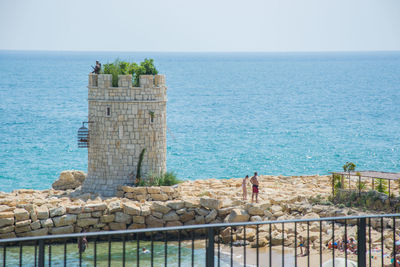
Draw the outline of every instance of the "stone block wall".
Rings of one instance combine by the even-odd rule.
[[[20,237],[51,235],[59,234],[78,233],[84,231],[100,231],[134,229],[188,225],[210,223],[221,223],[230,211],[224,209],[218,210],[221,206],[221,201],[213,199],[197,200],[176,200],[143,202],[135,201],[124,198],[113,198],[100,202],[99,201],[82,203],[54,203],[48,202],[38,206],[33,204],[2,205],[0,200],[0,239]],[[166,186],[159,188],[151,188],[162,193],[172,196],[171,192],[166,190]],[[147,191],[149,188],[140,188]],[[129,192],[130,188],[124,188]],[[148,192],[149,196],[154,194]],[[132,191],[125,194],[133,193]],[[249,217],[247,214],[246,221]]]
[[[146,149],[142,165],[142,176],[158,175],[166,171],[166,88],[164,75],[141,75],[140,80],[140,87],[132,87],[132,75],[118,75],[118,87],[112,87],[112,74],[90,74],[88,87],[89,119],[88,175],[82,187],[82,191],[97,193],[107,196],[116,195],[117,187],[121,185],[131,184],[135,181],[139,156],[142,150]]]
[[[117,197],[125,197],[125,198],[137,201],[165,201],[177,199],[179,197],[179,193],[177,189],[173,187],[167,186],[141,187],[121,186],[117,192]]]

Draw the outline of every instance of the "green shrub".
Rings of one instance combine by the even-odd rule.
[[[365,189],[366,187],[366,183],[361,181],[362,182],[358,181],[357,180],[356,186],[357,184],[357,189],[360,189],[361,191]]]
[[[128,63],[130,62],[121,61],[117,59],[112,63],[104,64],[101,73],[104,74],[112,74],[112,87],[118,87],[118,75],[122,75],[133,74],[133,86],[139,86],[139,79],[140,75],[153,75],[158,74],[158,71],[154,65],[154,60],[146,58],[139,66],[136,62]]]
[[[311,204],[322,204],[320,203],[324,202],[324,200],[320,194],[319,194],[314,197],[312,196],[308,199]]]
[[[388,193],[387,190],[387,181],[383,179],[378,179],[380,178],[376,179],[375,183],[375,187],[378,192],[387,194]]]
[[[373,199],[375,202],[378,198],[377,194],[375,190],[369,190],[367,194],[367,198],[369,199]]]
[[[113,87],[117,87],[118,85],[118,75],[121,74],[121,70],[119,66],[120,65],[119,62],[121,62],[117,59],[113,62],[115,63],[110,63],[104,64],[102,69],[101,73],[106,74],[112,74],[112,85]]]
[[[324,205],[330,206],[334,204],[330,201],[328,199],[327,201],[323,201],[319,204]]]
[[[143,179],[139,179],[137,184],[135,185],[138,186],[147,186],[147,182]]]
[[[332,180],[333,178],[333,182],[335,191],[338,189],[342,189],[345,188],[345,184],[343,183],[342,182],[342,176],[338,174],[334,174],[332,178],[331,176],[331,182],[332,184]]]
[[[161,186],[171,186],[180,183],[181,181],[177,179],[176,175],[172,172],[166,172],[161,178],[159,184]]]
[[[158,71],[154,65],[154,60],[152,59],[146,59],[138,65],[135,63],[134,62],[131,66],[132,73],[134,73],[134,79],[133,86],[139,86],[139,81],[140,75],[154,75],[158,74]]]
[[[182,181],[178,179],[174,172],[167,172],[163,174],[158,176],[154,176],[150,175],[147,179],[143,179],[139,180],[143,183],[138,183],[142,186],[170,186],[181,183]]]
[[[357,200],[358,198],[358,193],[354,192],[352,192],[350,196],[350,201],[353,202]]]

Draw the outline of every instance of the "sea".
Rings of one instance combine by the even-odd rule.
[[[262,53],[184,53],[128,52],[54,52],[32,51],[0,51],[0,191],[8,192],[19,188],[49,189],[62,170],[72,169],[87,171],[87,150],[77,148],[77,132],[83,121],[87,121],[88,110],[87,93],[88,74],[97,60],[103,63],[112,62],[116,59],[139,62],[146,58],[152,58],[160,73],[165,74],[168,88],[167,121],[167,170],[175,172],[180,179],[194,179],[243,177],[256,171],[260,174],[271,175],[296,175],[327,174],[331,171],[341,170],[344,163],[350,161],[357,165],[356,170],[372,170],[400,172],[400,52]]]

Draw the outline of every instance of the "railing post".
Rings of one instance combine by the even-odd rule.
[[[206,267],[214,267],[214,228],[208,228],[208,241],[206,249]]]
[[[358,220],[357,233],[357,253],[358,267],[366,267],[366,218],[361,218]]]
[[[40,240],[39,240],[38,261],[39,261],[38,263],[38,267],[44,267],[45,259],[45,251],[44,240],[42,239]]]

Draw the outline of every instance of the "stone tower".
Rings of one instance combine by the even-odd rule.
[[[82,191],[98,193],[104,196],[111,196],[115,195],[118,185],[133,184],[136,175],[140,152],[145,149],[144,157],[141,166],[142,177],[164,173],[166,169],[166,88],[164,75],[140,75],[140,87],[132,87],[132,75],[118,75],[118,87],[112,87],[112,74],[89,74],[88,96],[89,110],[88,118],[89,122],[88,159],[88,174],[82,186]]]

